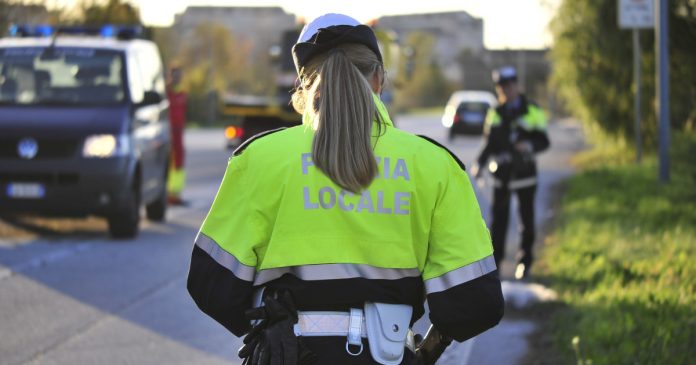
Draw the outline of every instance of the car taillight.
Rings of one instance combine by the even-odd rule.
[[[460,118],[459,114],[455,114],[454,119],[454,123],[458,123],[460,122]]]
[[[243,128],[234,126],[230,126],[225,129],[225,137],[228,139],[238,138],[242,137],[243,133]]]

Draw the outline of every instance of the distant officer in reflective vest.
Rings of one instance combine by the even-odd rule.
[[[169,101],[170,121],[170,127],[172,142],[172,146],[169,175],[167,183],[168,197],[169,203],[177,205],[183,203],[181,196],[185,183],[186,176],[184,166],[185,153],[183,139],[184,130],[186,122],[187,104],[188,95],[181,87],[182,70],[178,65],[170,68],[167,86],[167,96]]]
[[[432,323],[445,335],[462,342],[497,324],[503,313],[503,296],[494,261],[491,241],[463,164],[445,148],[429,140],[396,129],[378,96],[385,76],[381,55],[372,29],[342,14],[325,14],[306,25],[292,51],[300,82],[293,96],[293,105],[303,116],[302,126],[273,131],[249,140],[233,153],[216,197],[195,241],[187,288],[200,309],[238,336],[247,335],[239,354],[249,364],[413,364],[416,356],[407,350],[409,327],[424,314],[424,300],[428,301]]]
[[[474,174],[480,176],[485,167],[493,175],[494,183],[493,214],[491,231],[496,263],[499,268],[505,254],[505,242],[507,233],[510,205],[511,192],[517,193],[521,228],[521,236],[520,249],[518,253],[515,277],[519,279],[528,277],[533,260],[533,247],[535,236],[534,200],[537,183],[537,170],[535,155],[547,149],[550,143],[546,132],[547,122],[545,115],[541,108],[521,94],[518,87],[516,70],[512,67],[504,67],[492,73],[501,104],[495,108],[490,109],[486,118],[486,139],[485,144],[478,158],[478,165],[474,167]]]

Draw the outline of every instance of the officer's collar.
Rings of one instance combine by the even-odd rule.
[[[381,123],[389,127],[393,127],[393,123],[390,118],[388,113],[386,107],[377,94],[372,93],[373,98],[377,111],[378,118],[375,118],[374,123]],[[302,124],[311,128],[313,120],[312,116],[309,112],[305,112],[303,116]]]
[[[518,96],[518,105],[512,107],[510,101],[506,101],[505,103],[500,105],[496,107],[496,111],[501,115],[506,115],[511,112],[518,113],[521,115],[528,113],[528,103],[527,99],[523,93]]]
[[[521,107],[522,101],[521,95],[518,95],[517,98],[514,99],[507,103],[506,104],[507,107],[513,109]]]

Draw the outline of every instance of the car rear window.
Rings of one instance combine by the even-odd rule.
[[[479,112],[483,113],[487,112],[487,111],[490,106],[488,103],[482,102],[463,102],[459,104],[457,111],[458,113],[467,112]]]

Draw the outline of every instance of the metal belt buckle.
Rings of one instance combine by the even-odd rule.
[[[361,332],[362,334],[363,311],[362,309],[352,308],[350,310],[350,320],[349,325],[346,345],[345,346],[347,353],[353,356],[359,356],[363,351],[363,346]],[[359,346],[359,350],[355,353],[351,351],[350,346]]]
[[[415,335],[411,328],[407,331],[406,342],[405,344],[407,349],[409,349],[414,355],[416,352],[416,346]]]

